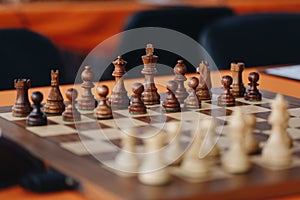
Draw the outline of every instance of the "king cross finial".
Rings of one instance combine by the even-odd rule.
[[[59,70],[51,70],[51,81],[52,85],[58,85],[59,79],[58,81],[59,75]]]
[[[146,47],[146,55],[151,56],[149,55],[153,55],[154,51],[153,45],[151,44],[147,44]]]

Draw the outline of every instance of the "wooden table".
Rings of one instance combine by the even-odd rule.
[[[293,96],[300,97],[298,92],[300,88],[299,82],[280,78],[275,77],[263,74],[261,74],[260,84],[260,88],[273,91],[275,92]],[[55,193],[47,195],[39,195],[28,192],[25,192],[18,187],[14,187],[0,192],[0,199],[6,199],[10,198],[17,199],[44,199],[42,200],[59,198],[60,199],[69,199],[80,200],[84,199],[82,196],[75,192],[65,192]],[[120,199],[112,193],[101,188],[97,187],[96,188],[87,181],[84,185],[86,186],[91,194],[96,194],[104,199]],[[0,105],[2,106],[11,105],[14,101],[15,95],[15,91],[0,91],[1,100]],[[222,71],[221,74],[214,72],[212,74],[212,83],[213,87],[220,87],[220,76],[226,74],[230,74],[230,71]],[[161,77],[157,77],[156,80],[158,88],[160,92],[164,92],[166,90],[162,86],[171,78]],[[49,91],[49,87],[42,88],[33,88],[29,91],[38,90],[43,92],[46,96]],[[65,158],[63,154],[59,158],[56,153],[59,153],[54,151],[52,157],[58,159],[58,162],[62,162]],[[244,83],[246,83],[246,78],[247,74],[251,71],[257,71],[257,69],[246,69],[244,75]],[[129,88],[132,83],[138,80],[126,80],[126,87]],[[35,155],[41,158],[45,150],[41,148],[41,152],[36,153]],[[110,88],[113,86],[113,82],[109,81],[100,84],[107,84]],[[63,93],[67,88],[72,87],[69,85],[67,86],[60,86]],[[67,170],[62,168],[63,164],[58,169],[63,171]],[[77,172],[81,172],[80,171],[79,167],[75,167]],[[102,178],[108,178],[105,172]],[[72,174],[68,174],[75,177],[79,174]],[[37,147],[29,147],[29,150],[33,148],[39,148]],[[69,166],[75,164],[73,163],[69,163]],[[134,190],[134,188],[127,188],[130,190]]]

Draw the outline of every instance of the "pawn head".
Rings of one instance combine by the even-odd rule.
[[[188,79],[188,86],[193,89],[195,90],[199,84],[199,82],[198,78],[194,77],[192,77]]]
[[[259,79],[259,74],[256,72],[250,72],[248,76],[248,80],[251,82],[257,82]]]
[[[107,96],[109,92],[109,88],[105,85],[101,85],[97,87],[97,94],[101,97],[106,97]]]
[[[33,104],[38,105],[42,102],[43,98],[43,94],[41,92],[37,91],[33,92],[31,95],[31,100],[35,103]]]
[[[227,75],[224,75],[226,76],[223,76],[221,81],[223,86],[226,88],[230,87],[231,83],[232,85],[233,80],[231,76]]]
[[[144,91],[144,87],[142,83],[134,83],[132,86],[132,92],[136,94],[140,94]]]
[[[66,96],[69,101],[75,100],[77,98],[78,94],[77,90],[74,88],[69,88],[66,92]]]
[[[177,82],[176,82],[172,80],[168,81],[167,85],[167,89],[173,92],[177,89],[178,85]]]

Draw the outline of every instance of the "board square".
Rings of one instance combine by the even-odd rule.
[[[104,142],[100,140],[84,140],[80,141],[72,142],[60,143],[61,147],[77,155],[84,155],[102,153],[110,152],[114,152],[118,150],[118,147],[110,143]]]
[[[293,117],[289,119],[288,126],[294,128],[300,127],[300,118],[293,118]]]
[[[178,120],[191,121],[192,121],[203,119],[207,119],[212,117],[198,112],[192,111],[187,111],[185,112],[169,113],[166,115],[169,116]]]
[[[84,136],[89,138],[93,140],[105,140],[118,139],[120,138],[122,134],[124,134],[121,130],[110,128],[106,128],[108,129],[100,129],[90,130],[80,131],[79,134],[80,136]]]
[[[77,141],[91,139],[82,135],[80,135],[76,133],[77,134],[73,133],[75,134],[60,135],[54,136],[50,136],[46,138],[56,143],[73,142]]]
[[[96,119],[92,119],[86,116],[82,115],[81,116],[81,120],[79,121],[74,122],[74,121],[72,122],[68,121],[64,121],[62,118],[62,116],[55,116],[47,117],[49,123],[49,121],[50,121],[60,124],[74,124],[91,122],[96,121]]]
[[[207,115],[214,117],[218,117],[231,115],[232,114],[232,110],[227,109],[227,107],[225,108],[209,109],[204,110],[200,110],[199,112],[204,114]]]
[[[253,105],[244,105],[246,106],[236,107],[228,107],[227,109],[234,111],[238,108],[242,110],[243,113],[247,114],[251,114],[263,112],[267,112],[271,110],[265,108]]]
[[[22,120],[26,119],[26,117],[14,117],[12,114],[12,112],[9,112],[5,113],[0,113],[0,117],[1,117],[9,121],[13,121]]]
[[[248,104],[255,105],[266,105],[270,103],[270,99],[266,98],[263,97],[261,101],[249,101],[245,100],[242,96],[242,98],[236,98],[236,101],[239,102],[244,103],[250,105]]]
[[[125,129],[129,127],[131,127],[144,126],[148,124],[142,121],[131,118],[119,118],[117,119],[112,119],[100,121],[102,122],[100,123],[108,126],[112,128],[116,128]]]
[[[59,125],[54,125],[36,126],[30,126],[26,127],[26,129],[35,134],[41,137],[47,137],[52,136],[65,135],[77,133],[78,132],[74,129],[67,126],[60,125],[58,124]]]
[[[288,110],[291,116],[300,117],[300,108],[299,107],[297,108],[290,109]]]
[[[146,117],[160,115],[162,114],[159,109],[157,110],[153,110],[148,108],[147,111],[147,113],[145,114],[130,114],[128,110],[129,109],[123,110],[115,110],[114,113],[118,113],[125,116],[130,117],[134,117],[132,118],[139,117]]]

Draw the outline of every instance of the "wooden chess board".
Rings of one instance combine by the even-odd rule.
[[[179,122],[183,124],[182,142],[188,142],[191,138],[191,133],[195,119],[215,118],[218,125],[216,131],[219,146],[223,152],[228,149],[229,143],[228,134],[230,130],[228,124],[232,113],[237,107],[241,107],[244,113],[254,114],[257,118],[257,123],[255,129],[255,135],[263,146],[269,135],[271,127],[266,120],[271,112],[269,103],[276,94],[262,90],[263,98],[262,102],[250,102],[238,97],[236,107],[221,107],[216,104],[216,95],[213,95],[213,101],[202,101],[202,109],[192,110],[184,110],[179,113],[164,113],[160,106],[150,106],[146,115],[130,115],[127,110],[113,110],[114,119],[102,120],[95,120],[92,112],[82,111],[82,121],[74,123],[62,121],[61,116],[48,116],[48,126],[32,127],[26,126],[25,119],[11,117],[11,107],[2,107],[0,115],[0,124],[3,136],[18,143],[33,154],[64,173],[73,177],[82,183],[83,191],[88,193],[92,196],[121,199],[188,199],[211,198],[257,198],[270,197],[298,193],[298,185],[300,181],[300,102],[297,98],[285,97],[289,102],[289,111],[291,115],[288,131],[294,141],[293,150],[293,162],[290,167],[283,169],[272,169],[262,164],[260,153],[250,156],[253,164],[252,170],[248,173],[239,175],[226,174],[218,162],[210,177],[200,180],[190,180],[181,175],[175,167],[171,167],[172,182],[165,186],[149,186],[141,184],[136,177],[124,177],[112,169],[114,158],[117,154],[120,146],[120,140],[123,129],[129,126],[135,127],[141,137],[150,132],[157,132],[171,122]],[[137,143],[138,151],[144,152],[142,140]]]

